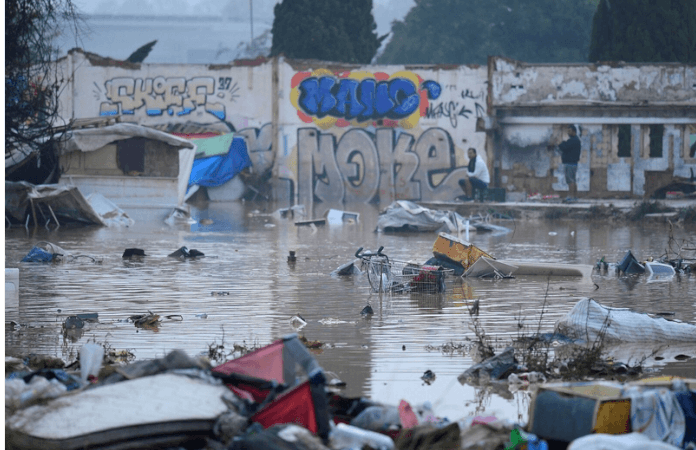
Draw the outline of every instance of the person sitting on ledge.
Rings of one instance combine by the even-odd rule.
[[[467,169],[467,178],[459,180],[459,185],[464,191],[466,197],[457,197],[462,200],[474,199],[474,190],[478,190],[482,191],[487,189],[490,182],[490,177],[487,166],[482,159],[477,157],[477,151],[473,148],[468,148],[468,155],[469,161]]]

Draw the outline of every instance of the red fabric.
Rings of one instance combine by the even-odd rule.
[[[274,380],[280,383],[285,383],[283,376],[283,358],[282,354],[284,345],[283,341],[279,340],[267,346],[233,360],[227,362],[214,368],[213,371],[220,373],[227,374],[235,373],[271,381]]]
[[[303,426],[311,432],[316,434],[318,431],[317,421],[310,389],[309,381],[305,381],[304,383],[291,390],[275,399],[275,400],[253,416],[251,420],[260,424],[266,429],[275,424],[294,423]]]
[[[406,400],[401,400],[398,407],[401,424],[404,429],[412,428],[418,425],[418,419],[410,404]]]

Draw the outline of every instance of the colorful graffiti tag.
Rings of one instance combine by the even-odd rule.
[[[456,148],[449,133],[441,128],[431,128],[423,132],[417,139],[412,135],[404,132],[398,133],[393,128],[378,128],[374,134],[363,128],[353,128],[345,132],[337,142],[334,134],[321,132],[315,128],[300,128],[298,132],[299,161],[298,192],[300,202],[307,203],[316,200],[326,202],[369,202],[402,199],[427,201],[439,199],[453,199],[462,193],[457,180],[466,176],[466,166],[457,168],[455,154]]]
[[[369,72],[343,72],[336,74],[326,69],[320,69],[313,72],[298,72],[291,80],[291,102],[297,110],[298,117],[305,123],[314,123],[321,128],[374,125],[408,128],[414,128],[421,117],[427,114],[429,101],[440,97],[441,89],[437,82],[429,80],[425,81],[413,72],[401,71],[390,75],[380,72],[373,74]]]
[[[145,78],[119,77],[105,81],[105,94],[108,101],[100,103],[100,116],[108,116],[121,114],[132,115],[142,108],[148,116],[161,116],[165,114],[180,116],[187,115],[200,107],[220,120],[226,120],[226,110],[224,104],[217,101],[211,101],[210,96],[216,99],[224,99],[226,95],[229,101],[234,101],[237,96],[238,87],[231,77],[219,77],[216,91],[216,81],[214,77],[196,77],[188,79],[177,77],[166,77]]]

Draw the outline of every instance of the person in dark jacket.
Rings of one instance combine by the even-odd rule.
[[[569,125],[567,129],[569,138],[558,145],[558,149],[561,154],[562,163],[564,167],[564,174],[566,183],[569,187],[569,193],[565,200],[572,201],[577,201],[577,183],[576,179],[578,163],[581,155],[581,142],[577,135],[577,131],[575,125]],[[549,146],[549,149],[553,149],[555,146]]]

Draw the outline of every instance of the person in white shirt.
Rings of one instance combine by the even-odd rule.
[[[468,152],[469,161],[467,171],[468,177],[459,181],[459,185],[464,191],[466,196],[473,199],[473,190],[486,190],[490,181],[490,177],[487,166],[482,159],[477,157],[476,149],[469,147]]]

